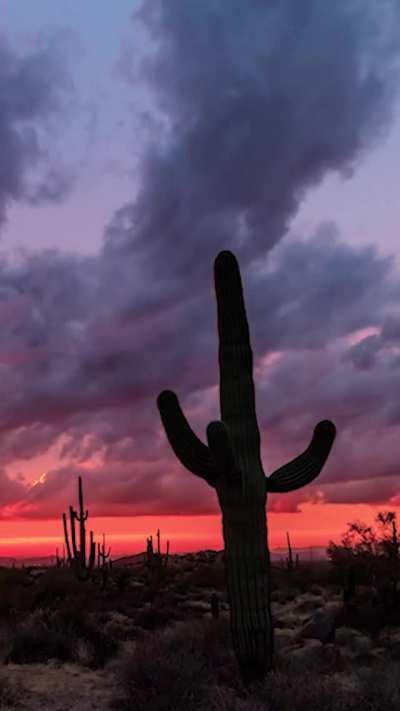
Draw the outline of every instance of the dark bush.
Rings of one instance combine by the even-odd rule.
[[[94,588],[89,581],[85,582],[78,581],[71,570],[67,568],[51,568],[44,573],[39,579],[36,584],[35,600],[36,606],[48,607],[57,604],[66,599],[72,599],[76,600],[76,604],[82,605],[86,608],[89,603],[93,598]]]
[[[135,614],[135,625],[146,630],[154,630],[162,628],[168,625],[171,620],[171,616],[168,611],[157,607],[147,607],[142,609]]]
[[[0,679],[0,709],[13,709],[24,708],[23,698],[25,695],[25,691],[21,683],[17,683],[14,681],[7,678],[3,672],[1,672]]]
[[[217,678],[216,673],[221,663],[228,665],[231,658],[230,652],[227,653],[227,636],[226,621],[216,625],[207,621],[178,624],[175,629],[155,633],[151,637],[139,642],[134,652],[122,658],[117,673],[121,683],[123,693],[116,701],[118,708],[126,710],[134,708],[138,711],[181,711],[194,710],[207,707],[210,699],[210,685]]]
[[[224,590],[226,585],[225,575],[225,571],[223,563],[219,561],[213,563],[200,564],[198,567],[185,575],[185,582],[188,587],[199,587],[210,588],[220,590]]]
[[[34,606],[34,583],[25,571],[18,569],[10,569],[2,568],[0,571],[0,616],[4,619],[13,618],[21,612],[31,610]]]
[[[26,663],[34,663],[45,662],[52,658],[54,658],[64,661],[73,659],[76,640],[64,630],[52,625],[48,611],[42,610],[35,612],[17,628],[8,657],[8,661],[21,664]]]
[[[79,641],[85,642],[87,650],[87,664],[93,668],[102,667],[118,650],[118,641],[103,632],[94,619],[90,618],[84,608],[75,607],[67,600],[59,610],[39,609],[33,613],[23,622],[16,629],[7,660],[17,663],[26,663],[45,662],[49,659],[54,658],[63,661],[79,661]]]

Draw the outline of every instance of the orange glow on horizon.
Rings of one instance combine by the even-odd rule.
[[[157,516],[90,518],[88,530],[94,530],[95,538],[98,542],[105,531],[107,544],[111,545],[113,556],[120,556],[145,551],[146,536],[152,534],[154,538],[158,527],[161,532],[161,546],[165,551],[166,542],[169,538],[171,553],[180,553],[204,549],[221,549],[223,545],[221,519],[220,515],[210,516]],[[397,510],[390,502],[387,506],[322,504],[302,504],[299,513],[279,513],[269,512],[267,517],[269,546],[272,550],[286,545],[286,531],[290,532],[293,547],[306,548],[319,546],[326,547],[330,540],[339,541],[349,521],[359,519],[373,525],[377,512],[384,509]],[[58,546],[60,553],[64,542],[61,522],[58,518],[53,520],[28,520],[0,521],[0,556],[15,557],[30,557],[54,555]]]

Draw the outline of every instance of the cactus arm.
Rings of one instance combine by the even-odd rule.
[[[171,391],[165,390],[158,395],[157,403],[163,425],[169,442],[175,454],[184,467],[196,475],[204,479],[210,486],[215,486],[217,474],[217,470],[208,447],[197,437],[191,428],[181,408],[177,397],[175,393]]]
[[[81,566],[84,570],[86,567],[86,532],[85,523],[88,517],[88,511],[84,512],[83,498],[83,494],[82,479],[80,475],[78,478],[79,500],[79,514],[76,513],[76,518],[80,525],[80,550]]]
[[[65,541],[66,542],[68,561],[70,565],[72,561],[72,557],[70,544],[69,540],[67,524],[66,515],[64,512],[62,516],[63,520],[63,525]]]
[[[80,512],[76,517],[78,521],[78,522],[83,523],[88,519],[88,510],[84,511],[83,498],[83,497],[82,479],[80,475],[78,478],[79,498],[79,512]]]
[[[90,547],[89,561],[88,566],[89,570],[93,570],[94,566],[95,566],[96,554],[96,544],[94,540],[94,536],[93,531],[90,531],[90,544],[89,549]]]
[[[69,509],[70,511],[70,522],[71,532],[72,548],[75,564],[79,564],[80,560],[80,555],[77,548],[76,541],[76,533],[75,524],[76,512],[71,505]]]
[[[332,422],[327,420],[319,422],[314,430],[312,439],[307,449],[301,454],[285,465],[278,469],[270,476],[266,480],[266,488],[268,492],[275,493],[280,493],[293,491],[302,487],[314,480],[320,473],[326,461],[332,447],[336,433],[336,428]]]

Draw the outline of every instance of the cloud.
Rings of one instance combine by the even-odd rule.
[[[136,197],[118,210],[108,224],[102,249],[92,258],[52,251],[21,254],[17,261],[3,259],[0,265],[0,365],[2,378],[0,463],[38,456],[63,436],[63,461],[32,490],[24,490],[13,511],[25,516],[56,515],[66,485],[97,456],[87,485],[98,511],[147,513],[214,512],[213,493],[176,463],[161,428],[155,399],[162,388],[176,388],[194,428],[204,440],[206,422],[218,416],[216,314],[212,284],[212,261],[221,248],[234,250],[241,265],[255,356],[257,401],[267,473],[304,448],[318,419],[333,418],[339,431],[337,444],[321,479],[321,487],[344,479],[348,471],[377,477],[388,474],[394,454],[390,446],[378,448],[372,467],[369,451],[371,433],[380,438],[388,421],[396,422],[396,365],[385,344],[396,338],[399,289],[394,263],[375,248],[353,248],[341,241],[333,225],[323,225],[315,236],[282,240],[305,193],[332,170],[346,176],[388,128],[394,104],[399,39],[396,29],[372,3],[299,4],[295,2],[164,2],[157,0],[134,17],[147,27],[154,44],[153,53],[129,72],[129,82],[142,82],[154,96],[161,130],[146,141],[139,164],[140,185]],[[22,195],[26,161],[12,115],[7,125],[16,138],[16,189],[0,188],[3,202]],[[348,343],[352,333],[374,327],[380,346],[367,358],[371,344]],[[36,100],[35,120],[54,107],[51,81]],[[304,495],[287,498],[287,508],[295,510]],[[271,496],[271,505],[282,511],[283,504]],[[310,486],[303,497],[316,497],[316,490]]]
[[[35,46],[30,48],[23,55],[13,50],[4,36],[0,36],[0,143],[2,147],[2,154],[0,170],[0,224],[5,218],[7,208],[11,202],[21,200],[32,200],[37,203],[45,201],[56,201],[62,198],[69,189],[71,180],[61,174],[59,168],[49,165],[49,158],[45,143],[50,135],[54,116],[59,121],[72,88],[72,84],[65,66],[66,61],[65,44],[66,36],[61,32],[49,40],[38,38]]]
[[[169,277],[181,281],[184,274],[191,269],[191,280],[204,278],[204,268],[221,248],[234,247],[243,267],[253,258],[261,257],[283,236],[305,192],[331,170],[346,175],[354,167],[362,154],[382,137],[391,117],[395,83],[398,79],[394,61],[398,59],[399,39],[394,27],[384,23],[385,13],[371,3],[336,3],[324,8],[315,0],[308,2],[306,10],[292,0],[268,3],[254,2],[245,6],[238,0],[200,3],[156,0],[149,9],[146,3],[133,19],[143,22],[157,48],[144,60],[130,74],[135,89],[141,82],[151,89],[166,128],[150,145],[141,162],[142,185],[135,201],[124,208],[123,225],[111,225],[107,247],[108,251],[142,258],[162,273],[167,259]],[[194,253],[203,257],[193,262]],[[395,13],[394,3],[386,4]]]

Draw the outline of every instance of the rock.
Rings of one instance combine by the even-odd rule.
[[[350,627],[345,626],[341,626],[336,629],[335,636],[335,641],[340,644],[345,646],[351,643],[352,640],[355,636],[359,636],[361,633],[357,630]]]
[[[314,639],[310,639],[303,642],[305,643],[297,646],[284,648],[283,653],[280,655],[289,663],[292,668],[301,669],[305,667],[309,668],[321,659],[321,650],[323,646],[320,641]]]
[[[355,656],[361,656],[366,655],[370,653],[372,648],[372,642],[370,638],[363,635],[354,636],[351,642],[350,646],[351,650]]]
[[[385,648],[386,653],[388,653],[390,658],[396,660],[400,659],[400,628],[384,628],[379,636],[379,641],[381,645]]]
[[[290,602],[296,600],[301,597],[301,592],[298,588],[292,587],[294,588],[283,588],[282,590],[282,594],[281,601],[284,602]]]
[[[188,600],[181,603],[180,607],[190,610],[194,612],[206,612],[210,611],[210,604],[200,600]]]
[[[324,644],[320,641],[315,639],[307,639],[301,644],[284,648],[280,654],[281,661],[285,660],[293,670],[300,671],[313,669],[314,673],[320,670],[331,674],[344,669],[346,665],[345,657],[340,647],[334,644]]]
[[[303,599],[299,600],[296,604],[294,608],[295,612],[302,614],[307,613],[311,613],[315,610],[321,608],[324,604],[324,600],[320,597],[312,596],[308,595],[303,597]]]
[[[335,641],[344,647],[350,652],[351,656],[356,656],[369,654],[372,648],[372,642],[370,638],[362,634],[358,631],[354,629],[346,627],[340,627],[336,630],[335,637]]]
[[[336,603],[330,603],[324,607],[315,611],[309,621],[305,623],[299,631],[297,636],[304,638],[310,638],[318,640],[323,643],[332,642],[335,637],[336,620],[341,610],[341,606]]]
[[[229,620],[229,611],[225,610],[221,610],[219,615],[219,619],[223,618]],[[213,620],[211,612],[205,612],[204,614],[203,612],[202,618],[209,620]]]
[[[296,636],[294,631],[290,629],[274,629],[274,651],[278,654],[284,649],[294,644],[296,639]]]

